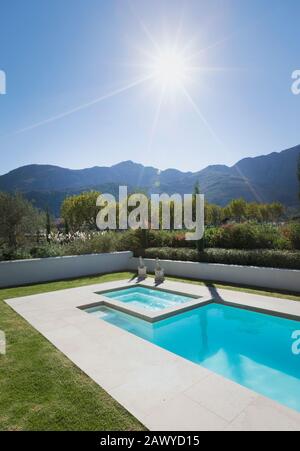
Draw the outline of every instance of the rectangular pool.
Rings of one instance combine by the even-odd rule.
[[[152,311],[158,311],[177,306],[195,299],[194,296],[186,296],[178,294],[157,289],[153,289],[141,286],[126,288],[102,293],[98,293],[107,298],[115,300],[136,307]]]
[[[300,322],[228,306],[216,304],[210,304],[171,317],[155,323],[151,323],[113,309],[105,307],[96,307],[87,309],[86,311],[104,320],[206,368],[300,412],[300,355],[295,355],[292,351],[293,340],[292,335],[296,330],[300,331]]]

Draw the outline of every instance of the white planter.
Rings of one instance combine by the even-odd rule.
[[[147,267],[145,266],[143,267],[138,267],[138,274],[139,278],[145,278],[147,275]]]
[[[165,277],[164,269],[159,270],[155,269],[155,281],[158,282],[163,282]]]

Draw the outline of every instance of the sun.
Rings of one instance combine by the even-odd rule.
[[[157,54],[153,59],[152,69],[152,73],[153,79],[166,89],[171,88],[179,87],[187,81],[189,69],[186,60],[183,55],[179,52],[175,50],[160,50]]]

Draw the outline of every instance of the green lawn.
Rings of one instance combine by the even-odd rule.
[[[143,426],[131,415],[42,336],[2,301],[6,299],[94,283],[114,280],[122,278],[127,279],[133,275],[126,273],[122,273],[62,282],[49,283],[26,287],[0,290],[0,329],[5,331],[8,343],[6,356],[0,355],[0,430],[140,430],[144,430]]]
[[[0,357],[0,430],[143,430],[144,428],[140,423],[61,353],[9,307],[2,301],[5,299],[104,282],[115,280],[132,278],[133,273],[118,273],[108,275],[89,277],[66,281],[46,283],[32,286],[6,289],[0,290],[0,329],[5,331],[7,339],[7,354]],[[241,288],[217,283],[213,286],[281,297],[300,301],[300,295],[277,293],[248,288]],[[169,278],[171,280],[178,280],[191,283],[202,284],[206,282],[189,281],[185,279]]]

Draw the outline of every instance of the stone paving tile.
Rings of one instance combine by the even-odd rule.
[[[300,415],[296,412],[289,409],[269,399],[259,396],[234,420],[227,426],[226,430],[237,431],[300,431],[300,424],[299,419]]]
[[[9,305],[39,331],[63,353],[150,429],[161,430],[300,430],[300,414],[234,383],[176,355],[104,321],[87,314],[78,307],[100,301],[96,291],[131,286],[136,282],[122,280],[8,300]],[[273,311],[300,316],[300,303],[227,290],[217,289],[218,298],[247,306],[256,306]],[[206,297],[211,295],[207,287],[177,282],[167,281],[159,287],[190,294]],[[148,278],[143,284],[153,287],[153,279]]]
[[[186,396],[192,399],[221,417],[228,421],[232,421],[234,419],[259,396],[256,393],[232,382],[216,374],[214,374],[209,376],[209,377],[194,385],[185,391]]]
[[[187,431],[221,431],[225,429],[228,424],[225,420],[200,405],[183,394],[181,394],[168,401],[162,403],[151,411],[151,413],[144,418],[144,423],[150,430],[173,431],[178,431],[182,430]]]
[[[140,409],[145,415],[153,408],[181,393],[192,385],[208,376],[208,372],[204,369],[196,367],[191,367],[176,359],[170,361],[164,358],[164,362],[159,365],[151,365],[143,364],[140,369],[132,374],[130,379],[112,391],[111,394],[122,402],[134,409]]]

